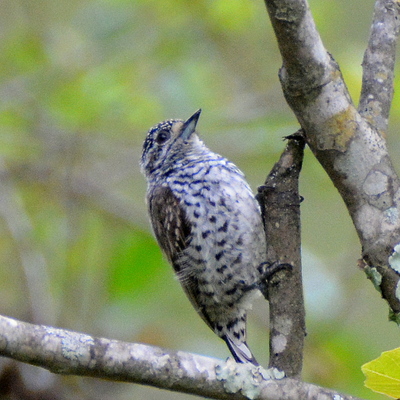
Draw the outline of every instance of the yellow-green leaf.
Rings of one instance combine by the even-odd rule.
[[[374,391],[396,399],[400,398],[400,347],[393,350],[384,352],[383,352],[380,357],[365,364],[361,367],[362,371],[366,377],[365,386]]]

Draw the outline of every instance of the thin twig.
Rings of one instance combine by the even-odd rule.
[[[259,193],[257,197],[262,206],[266,233],[269,249],[269,260],[286,266],[267,283],[264,294],[269,299],[270,321],[270,359],[269,366],[285,371],[286,376],[300,378],[303,361],[303,348],[305,333],[305,316],[301,267],[300,206],[300,201],[298,181],[303,159],[304,139],[299,134],[290,139],[282,155],[269,174],[264,185],[259,188]]]
[[[394,92],[393,87],[394,71],[396,52],[396,43],[399,32],[400,24],[400,5],[398,1],[382,0],[377,0],[375,4],[373,20],[370,32],[368,46],[364,54],[363,64],[363,76],[361,97],[360,98],[359,111],[362,116],[367,119],[383,134],[387,131],[390,109]]]

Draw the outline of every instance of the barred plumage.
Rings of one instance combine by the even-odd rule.
[[[197,312],[216,334],[225,340],[236,361],[257,363],[246,343],[246,312],[251,306],[251,301],[265,272],[266,242],[259,206],[241,172],[235,165],[221,156],[210,151],[197,136],[195,129],[200,113],[200,109],[187,120],[169,120],[160,123],[149,130],[143,148],[141,167],[148,181],[147,201],[153,230],[161,248],[172,265],[187,295]]]

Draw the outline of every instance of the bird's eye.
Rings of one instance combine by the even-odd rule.
[[[158,144],[162,144],[166,142],[170,137],[170,132],[163,130],[159,132],[156,138],[156,141]]]

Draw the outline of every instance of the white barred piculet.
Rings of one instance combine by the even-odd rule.
[[[141,168],[148,181],[147,201],[150,218],[156,239],[174,270],[187,296],[201,317],[215,333],[225,341],[237,362],[249,362],[258,365],[246,342],[246,314],[262,280],[268,277],[269,266],[266,262],[266,239],[259,205],[241,171],[232,163],[223,157],[209,150],[199,138],[196,132],[196,127],[201,111],[199,110],[186,120],[167,120],[156,125],[149,130],[143,146]]]

